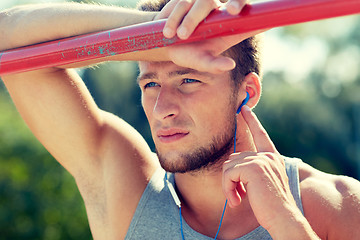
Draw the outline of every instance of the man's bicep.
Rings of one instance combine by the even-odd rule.
[[[360,182],[352,178],[344,176],[339,176],[330,174],[326,174],[314,169],[310,177],[302,182],[302,197],[305,215],[312,224],[313,228],[322,239],[356,239],[355,235],[359,237],[360,231],[358,227],[360,223]]]
[[[337,224],[334,224],[333,229],[338,229],[332,231],[334,236],[328,239],[357,239],[360,235],[360,182],[352,178],[344,176],[337,177],[335,182],[336,188],[342,197],[341,202],[337,207],[338,210]]]

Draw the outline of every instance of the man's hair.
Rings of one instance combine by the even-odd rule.
[[[261,77],[261,65],[259,48],[260,48],[259,44],[260,40],[259,37],[251,37],[235,45],[226,51],[225,50],[224,55],[233,58],[237,66],[231,71],[231,77],[234,81],[235,85],[237,85],[242,82],[245,76],[253,71]],[[139,3],[137,8],[142,11],[159,11],[171,0],[143,0],[139,2]]]

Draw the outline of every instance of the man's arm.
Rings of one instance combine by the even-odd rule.
[[[73,156],[83,151],[96,150],[101,146],[100,142],[104,134],[102,130],[106,123],[106,116],[97,107],[78,75],[74,71],[57,68],[51,68],[42,70],[2,77],[21,115],[38,138],[70,172],[74,173],[76,167],[82,160],[72,161],[68,164],[69,155]],[[46,41],[119,27],[152,20],[154,13],[146,13],[122,8],[94,5],[69,3],[65,4],[46,4],[17,7],[0,13],[0,31],[2,35],[8,37],[0,39],[0,49],[4,50]],[[78,145],[85,139],[89,140],[84,146]],[[69,147],[62,150],[63,146]],[[48,132],[43,130],[48,128]]]
[[[85,85],[75,71],[61,68],[50,68],[31,72],[3,76],[2,78],[19,112],[32,131],[40,141],[57,160],[74,176],[85,202],[94,239],[111,239],[111,236],[121,236],[125,235],[138,201],[148,181],[158,164],[145,141],[138,132],[118,117],[100,110],[95,103]],[[0,49],[3,50],[45,41],[137,23],[151,20],[155,13],[142,13],[132,10],[94,5],[74,4],[46,4],[17,7],[0,14],[0,31],[2,36],[8,36],[0,39]]]
[[[299,167],[302,201],[304,208],[304,213],[306,217],[312,225],[313,229],[324,239],[357,239],[360,235],[360,182],[350,177],[333,175],[319,171],[304,163],[301,163]]]
[[[83,4],[74,3],[48,4],[39,4],[19,6],[0,12],[0,33],[7,37],[0,40],[0,50],[9,49],[32,44],[73,36],[126,26],[143,22],[150,21],[155,17],[156,13],[138,11],[133,9],[128,9],[111,6]]]

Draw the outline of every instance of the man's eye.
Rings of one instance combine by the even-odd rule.
[[[154,82],[150,82],[144,85],[144,89],[153,87],[160,86],[156,83]]]
[[[184,80],[183,78],[183,83],[193,83],[200,82],[200,81],[195,79],[185,78]]]

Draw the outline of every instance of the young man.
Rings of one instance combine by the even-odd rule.
[[[235,74],[235,62],[229,56],[236,58],[230,51],[221,54],[235,44],[249,37],[254,33],[206,41],[182,46],[132,53],[100,60],[139,60],[140,74],[138,79],[142,92],[142,103],[150,125],[158,154],[152,153],[143,138],[130,126],[118,117],[98,109],[79,76],[69,68],[74,66],[63,66],[2,77],[20,113],[33,132],[49,151],[74,177],[85,203],[91,229],[94,239],[181,239],[183,233],[185,239],[207,239],[216,237],[225,201],[229,201],[222,221],[218,239],[280,239],[356,239],[360,232],[360,183],[354,179],[322,173],[297,160],[286,158],[280,155],[251,109],[259,101],[261,90],[259,76],[252,67],[244,76]],[[0,33],[8,38],[0,38],[1,50],[102,30],[168,17],[164,32],[166,37],[177,35],[181,38],[187,38],[202,19],[222,4],[215,0],[199,0],[195,1],[171,0],[161,12],[142,12],[112,7],[77,4],[33,5],[11,9],[0,14]],[[245,3],[240,0],[231,0],[225,6],[231,14],[237,14]],[[174,185],[181,202],[181,220],[170,190]],[[246,97],[248,91],[250,99],[237,116],[236,111]],[[236,132],[236,153],[232,154],[233,137]],[[156,11],[164,4],[153,4]],[[86,62],[75,66],[84,66],[95,62]],[[163,169],[175,173],[166,175]]]

